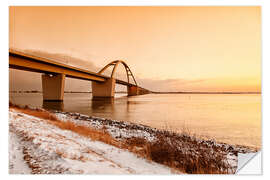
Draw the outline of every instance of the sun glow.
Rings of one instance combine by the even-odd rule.
[[[137,78],[141,79],[140,83],[151,89],[162,90],[161,82],[174,79],[173,83],[165,83],[164,87],[178,91],[184,90],[195,91],[261,91],[261,7],[242,7],[235,7],[10,7],[10,47],[25,49],[39,50],[51,53],[61,53],[89,61],[98,67],[102,67],[113,60],[124,59],[131,68]]]

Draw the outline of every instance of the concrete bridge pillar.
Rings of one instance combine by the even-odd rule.
[[[111,78],[109,79],[104,82],[92,82],[92,93],[93,97],[114,97],[115,93],[115,86],[116,80],[113,78]]]
[[[65,79],[65,75],[63,74],[51,75],[47,74],[43,74],[42,77],[42,85],[43,97],[43,101],[62,101],[64,96]]]
[[[139,91],[138,87],[136,86],[127,86],[128,96],[133,96],[138,95]]]

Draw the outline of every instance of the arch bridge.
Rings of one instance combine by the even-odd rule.
[[[128,96],[140,95],[145,94],[151,93],[151,91],[141,87],[139,87],[129,67],[124,61],[120,60],[113,61],[108,64],[97,73],[78,68],[57,62],[50,59],[31,55],[16,51],[12,50],[9,50],[9,68],[41,73],[42,73],[42,83],[43,101],[62,101],[64,96],[65,77],[67,77],[92,81],[92,93],[93,97],[114,97],[115,93],[115,83],[127,86],[127,90]],[[127,81],[120,80],[115,78],[115,73],[117,68],[119,64],[123,65],[125,69],[127,77]],[[112,65],[113,69],[110,77],[101,74]],[[133,79],[134,83],[130,82],[131,78]]]

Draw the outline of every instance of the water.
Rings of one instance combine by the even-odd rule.
[[[42,107],[46,109],[53,109],[72,112],[77,112],[88,115],[138,123],[161,129],[168,129],[174,131],[180,132],[184,130],[201,137],[215,139],[218,141],[232,144],[245,145],[260,148],[261,144],[261,94],[150,94],[138,96],[128,97],[124,94],[117,94],[117,98],[109,100],[92,100],[91,94],[87,93],[65,93],[63,103],[55,102],[42,102],[42,94],[38,93],[10,93],[10,100],[14,103],[22,105],[28,105],[34,107]]]

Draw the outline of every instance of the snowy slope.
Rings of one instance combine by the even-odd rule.
[[[138,157],[132,153],[98,141],[93,141],[90,139],[79,135],[71,131],[59,129],[58,127],[48,124],[45,120],[24,114],[11,109],[9,113],[10,136],[9,141],[9,161],[10,173],[22,174],[35,173],[47,174],[68,173],[101,174],[170,174],[172,173],[171,169],[162,165],[148,161]]]
[[[23,147],[20,143],[20,141],[15,133],[10,131],[9,136],[9,173],[14,174],[29,174],[31,173],[31,169],[29,168],[27,164],[24,160],[22,150],[23,152]]]

